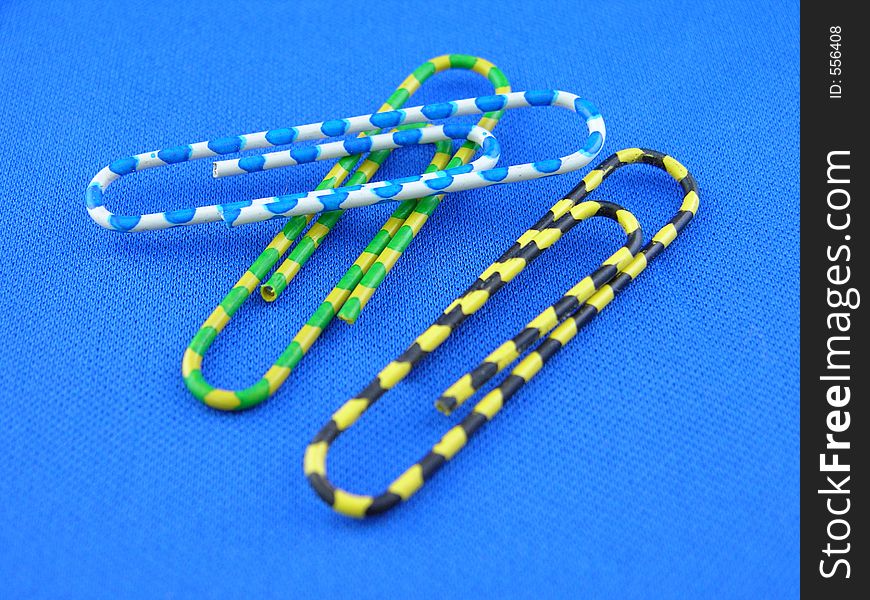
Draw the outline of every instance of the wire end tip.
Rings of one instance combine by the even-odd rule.
[[[262,285],[260,288],[260,294],[263,300],[267,302],[272,302],[276,300],[278,295],[275,289],[270,285]]]
[[[455,408],[456,404],[455,400],[441,397],[435,402],[435,406],[437,410],[446,416],[450,416]]]
[[[359,316],[360,312],[358,304],[348,303],[343,306],[337,315],[338,318],[346,323],[351,325],[355,324]]]

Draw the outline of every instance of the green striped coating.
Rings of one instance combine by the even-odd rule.
[[[384,246],[378,249],[376,261],[369,272],[359,280],[350,297],[339,310],[338,317],[349,324],[355,323],[361,311],[366,305],[382,282],[442,200],[445,194],[439,194],[412,201],[414,205],[405,222]],[[492,64],[485,76],[495,88],[495,93],[510,93],[510,83],[500,70]],[[448,56],[450,68],[474,70],[482,59],[468,55],[454,54]],[[457,152],[446,168],[454,168],[470,161],[476,149],[476,145],[466,141]],[[436,72],[433,60],[416,69],[412,75],[420,84]],[[504,111],[485,113],[479,124],[487,129],[491,130],[502,116]]]
[[[509,93],[510,88],[507,78],[496,66],[481,58],[462,54],[452,54],[434,58],[418,67],[391,95],[378,112],[400,109],[423,83],[436,73],[449,69],[472,70],[486,77],[495,88],[495,93]],[[338,210],[323,213],[268,281],[261,288],[261,296],[268,302],[274,301],[307,262],[331,230],[344,211]],[[365,285],[347,309],[341,312],[340,318],[350,323],[354,321],[377,287]],[[361,167],[348,182],[348,185],[367,183],[391,151],[372,152],[367,160],[377,164],[370,170]],[[477,147],[473,142],[465,142],[455,156],[461,160],[449,163],[446,169],[468,163]],[[491,130],[505,111],[498,111],[485,114],[479,125]],[[400,205],[392,216],[405,211]],[[408,201],[421,202],[428,199]],[[438,201],[444,196],[439,194]],[[391,268],[391,263],[385,272]]]
[[[437,205],[437,196],[402,202],[335,287],[299,331],[278,358],[256,383],[239,391],[213,387],[205,380],[202,370],[203,357],[226,324],[311,221],[311,216],[292,218],[254,262],[202,325],[186,350],[182,362],[182,375],[189,391],[203,403],[220,410],[242,410],[258,405],[277,391],[295,367],[335,316],[375,262],[379,260],[401,228],[412,218],[420,221],[411,234],[403,233],[397,237],[404,242],[404,249]],[[391,110],[400,107],[432,74],[454,68],[469,69],[487,77],[496,87],[496,93],[510,93],[508,81],[498,68],[484,59],[463,55],[445,55],[427,61],[403,82],[380,111]],[[322,214],[306,234],[282,266],[260,291],[269,300],[275,299],[316,249],[341,215],[342,211],[331,211]],[[446,146],[436,146],[436,153],[426,172],[464,164],[472,159],[476,149],[476,144],[465,142],[451,160]],[[360,155],[340,159],[316,189],[328,189],[340,185],[359,162]],[[391,151],[370,153],[350,180],[350,184],[368,182]],[[478,125],[491,131],[504,112],[485,113]]]
[[[388,243],[380,250],[376,261],[370,270],[360,281],[353,291],[351,296],[338,313],[338,318],[350,324],[355,323],[361,311],[366,305],[382,282],[387,274],[393,267],[422,227],[443,199],[444,194],[425,197],[416,202],[411,214]],[[460,160],[453,158],[447,168],[452,168],[463,164]]]
[[[261,297],[268,302],[276,300],[321,244],[323,240],[343,214],[345,210],[335,210],[321,213],[314,225],[310,228],[267,282],[260,287]],[[381,150],[370,153],[344,185],[367,184],[393,150]],[[448,140],[435,143],[436,153],[449,154],[452,148]],[[430,125],[425,123],[405,124],[395,128],[399,130],[423,128]],[[434,157],[426,172],[436,169],[432,166],[437,164]]]

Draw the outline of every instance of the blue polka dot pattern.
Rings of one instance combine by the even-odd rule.
[[[208,148],[219,154],[223,154],[234,153],[240,151],[242,147],[242,140],[241,136],[235,136],[233,137],[227,137],[208,142]]]
[[[387,111],[389,112],[378,113],[371,116],[371,124],[379,128],[383,128],[394,127],[398,125],[402,122],[400,111]]]
[[[85,193],[86,206],[92,218],[101,226],[120,232],[153,230],[222,220],[233,226],[284,217],[365,206],[386,201],[398,201],[422,198],[435,192],[446,193],[533,179],[577,170],[588,164],[602,148],[605,134],[604,121],[593,104],[570,93],[554,90],[543,90],[492,95],[415,107],[288,128],[283,128],[170,148],[115,160],[97,174],[89,184]],[[113,214],[105,205],[105,194],[109,185],[119,178],[141,170],[234,153],[364,132],[363,137],[269,152],[230,160],[219,160],[213,163],[213,176],[220,177],[250,173],[375,151],[453,140],[469,141],[481,148],[479,156],[468,164],[437,172],[391,180],[297,194],[290,194],[166,212],[129,216]],[[589,135],[578,150],[568,156],[497,168],[501,152],[500,145],[492,133],[479,126],[450,124],[386,132],[380,130],[455,116],[470,115],[517,108],[556,106],[575,112],[584,119]]]
[[[422,112],[427,119],[432,120],[443,119],[448,118],[454,114],[456,107],[454,103],[450,102],[444,102],[442,103],[438,103],[427,105],[423,108]]]
[[[429,187],[433,190],[442,190],[450,186],[453,182],[453,177],[445,173],[441,175],[429,180],[427,183]]]
[[[422,131],[418,129],[407,130],[399,131],[393,134],[393,138],[396,143],[401,146],[407,146],[419,144],[422,137]]]
[[[138,216],[112,215],[109,218],[113,228],[119,231],[130,231],[138,224],[140,217]]]
[[[484,142],[482,146],[482,150],[485,155],[490,156],[498,156],[500,153],[500,149],[497,141],[494,136],[489,136]]]
[[[553,173],[557,171],[561,166],[561,159],[547,159],[549,160],[538,161],[533,164],[534,168],[543,173]]]
[[[322,200],[325,210],[335,210],[339,209],[342,202],[347,198],[348,192],[343,192],[335,191],[323,197]]]
[[[239,164],[240,168],[250,173],[253,172],[262,171],[265,164],[265,158],[261,155],[257,155],[240,159]]]
[[[182,209],[171,211],[165,213],[166,219],[171,223],[178,225],[187,223],[191,221],[195,215],[196,209],[192,208]]]
[[[301,148],[290,151],[291,156],[295,161],[295,162],[300,164],[304,163],[313,162],[318,159],[319,151],[318,147],[314,146],[310,147]]]
[[[496,95],[478,97],[475,102],[479,109],[485,112],[490,112],[504,109],[506,101],[504,96]]]
[[[139,162],[137,157],[130,157],[119,159],[111,163],[108,168],[114,173],[121,176],[126,175],[135,171]]]
[[[551,90],[546,90],[542,91],[531,91],[525,92],[526,99],[531,106],[548,106],[553,104],[554,97],[558,92]]]
[[[192,150],[190,146],[180,146],[172,148],[164,149],[158,152],[158,157],[167,164],[172,164],[182,162],[189,161]]]
[[[97,185],[89,185],[86,191],[86,204],[89,210],[103,205],[101,188]]]
[[[298,131],[294,128],[282,128],[267,132],[266,138],[269,143],[274,146],[284,145],[292,143],[297,139]]]
[[[374,192],[379,197],[385,199],[393,198],[401,192],[404,185],[391,182],[385,182],[385,185],[375,188]]]
[[[490,182],[502,182],[507,177],[508,173],[508,168],[504,167],[497,168],[491,169],[482,174],[485,179]]]
[[[349,155],[365,153],[370,151],[372,145],[372,141],[370,137],[359,137],[357,138],[352,138],[344,142],[345,151],[347,151]]]
[[[347,121],[343,119],[339,119],[337,120],[330,120],[323,123],[320,128],[323,134],[328,137],[335,137],[344,135],[348,127]]]

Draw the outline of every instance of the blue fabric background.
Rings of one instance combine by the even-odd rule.
[[[4,289],[0,303],[0,387],[4,409],[0,469],[0,597],[203,598],[361,595],[469,597],[485,592],[506,597],[796,597],[798,590],[799,509],[798,8],[736,1],[689,8],[683,3],[444,3],[226,3],[188,2],[109,4],[4,2],[0,11],[1,243]],[[413,499],[384,518],[358,523],[333,514],[313,495],[300,470],[304,446],[332,412],[410,342],[500,251],[580,179],[578,174],[448,197],[354,327],[335,322],[276,397],[257,410],[229,416],[201,406],[187,393],[179,374],[181,354],[198,326],[281,225],[273,222],[229,231],[218,225],[126,236],[101,230],[85,214],[83,194],[89,178],[114,158],[171,145],[373,111],[419,62],[447,51],[482,55],[502,67],[516,90],[557,87],[591,98],[605,115],[609,135],[601,158],[623,147],[640,145],[670,152],[690,168],[701,184],[699,217],[666,253],[538,376],[468,448]],[[438,393],[617,247],[621,235],[609,222],[580,225],[508,287],[336,445],[329,460],[334,482],[357,492],[376,492],[425,451],[451,423],[431,407]],[[390,211],[383,207],[348,214],[278,304],[249,301],[206,359],[206,374],[216,385],[246,386],[270,364]],[[212,182],[208,160],[127,178],[112,188],[110,206],[133,213],[311,189],[328,164]],[[577,117],[553,108],[509,112],[496,132],[510,164],[568,153],[583,135]],[[680,199],[671,180],[645,166],[615,174],[595,195],[628,206],[651,234],[673,213]],[[454,72],[433,77],[410,104],[488,94],[490,86],[477,75]],[[432,150],[420,148],[394,156],[383,175],[417,174]]]

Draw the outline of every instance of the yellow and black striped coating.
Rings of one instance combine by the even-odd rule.
[[[555,204],[542,219],[526,232],[458,298],[445,311],[399,358],[387,365],[361,393],[344,404],[314,438],[306,449],[303,468],[309,482],[319,496],[338,513],[358,518],[379,514],[406,500],[463,448],[471,437],[502,408],[505,402],[540,370],[546,361],[565,345],[668,246],[696,214],[698,206],[697,184],[684,166],[671,157],[653,150],[632,148],[617,152],[588,174],[570,194]],[[573,226],[591,216],[605,216],[619,221],[629,237],[627,242],[598,269],[571,289],[558,301],[539,315],[517,335],[488,356],[483,363],[448,389],[436,403],[440,409],[448,413],[543,336],[550,334],[538,347],[517,364],[502,383],[486,395],[460,423],[449,430],[429,452],[392,482],[384,492],[376,496],[352,494],[336,487],[327,479],[326,463],[329,446],[387,391],[399,383],[419,360],[433,351],[469,316],[478,310],[490,296],[511,280],[532,260],[548,248]],[[650,164],[668,172],[681,186],[684,196],[679,211],[638,253],[641,240],[640,228],[631,214],[613,204],[583,200],[619,167],[635,163]]]

